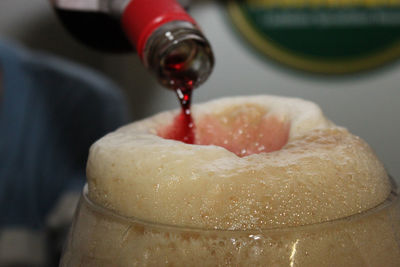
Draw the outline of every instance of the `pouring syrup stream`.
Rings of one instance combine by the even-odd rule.
[[[195,84],[198,79],[198,76],[196,72],[185,69],[187,62],[187,58],[183,58],[178,55],[168,57],[165,63],[167,67],[174,75],[170,82],[173,86],[173,90],[175,91],[181,106],[181,112],[175,117],[174,121],[165,137],[171,139],[183,142],[189,144],[194,144],[195,140],[195,127],[191,112],[191,106],[192,94]]]

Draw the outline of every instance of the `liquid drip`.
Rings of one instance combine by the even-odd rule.
[[[176,92],[181,105],[181,112],[175,119],[175,126],[177,130],[176,135],[172,139],[181,141],[189,144],[193,144],[195,140],[194,124],[190,109],[191,103],[192,89],[187,89],[183,90],[181,89],[177,89]]]
[[[198,81],[198,74],[195,72],[187,68],[187,64],[189,64],[187,57],[181,55],[178,53],[168,57],[165,62],[166,69],[168,69],[170,75],[169,84],[175,91],[181,106],[181,113],[175,117],[173,124],[171,126],[163,136],[165,138],[180,141],[189,144],[194,144],[195,140],[195,127],[191,113],[191,106],[192,94],[196,81]]]

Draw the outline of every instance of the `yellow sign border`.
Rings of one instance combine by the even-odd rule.
[[[329,61],[314,57],[305,58],[295,54],[276,43],[271,40],[261,37],[259,33],[252,27],[242,12],[237,0],[229,0],[227,4],[229,14],[233,22],[241,33],[247,38],[250,43],[263,53],[273,59],[286,65],[299,69],[316,73],[333,74],[343,74],[357,72],[374,68],[394,60],[400,56],[400,41],[389,47],[379,52],[366,57],[344,61],[342,60],[335,60]]]

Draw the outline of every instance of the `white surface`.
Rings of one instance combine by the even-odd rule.
[[[337,124],[347,127],[352,132],[366,140],[372,146],[386,166],[389,172],[400,182],[400,157],[398,152],[400,148],[400,104],[400,66],[399,62],[372,72],[340,78],[329,78],[293,71],[263,58],[247,45],[232,28],[223,5],[210,1],[196,1],[192,7],[192,14],[204,30],[212,45],[216,56],[216,65],[213,75],[206,84],[195,92],[194,101],[198,102],[224,96],[254,94],[271,94],[305,98],[314,101],[320,105],[327,116]],[[36,49],[45,50],[98,69],[114,80],[125,89],[132,105],[132,111],[136,119],[145,117],[159,111],[178,107],[176,98],[173,93],[161,88],[143,68],[134,55],[106,55],[90,50],[73,40],[62,28],[52,12],[46,0],[0,0],[0,35],[16,39],[27,45]]]

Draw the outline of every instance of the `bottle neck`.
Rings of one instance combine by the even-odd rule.
[[[192,23],[185,21],[173,21],[163,25],[154,31],[146,43],[142,58],[144,65],[149,69],[157,76],[160,83],[164,86],[170,89],[194,89],[203,83],[210,76],[214,63],[214,59],[210,44],[199,29]]]

